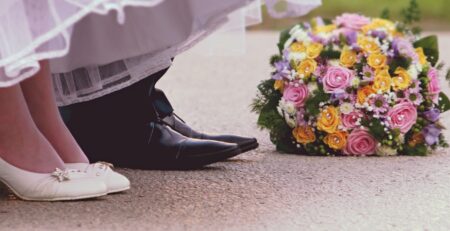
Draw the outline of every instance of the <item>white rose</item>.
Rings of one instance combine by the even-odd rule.
[[[292,35],[299,30],[301,30],[301,26],[297,24],[298,25],[296,25],[292,28],[291,29],[289,32],[290,35]]]
[[[289,127],[294,128],[295,128],[297,124],[295,119],[291,117],[287,114],[285,116],[285,120]]]
[[[310,37],[307,32],[301,29],[296,31],[292,34],[293,39],[294,37],[296,41],[300,41],[306,44],[310,43],[312,41]]]
[[[329,60],[328,63],[329,65],[334,66],[340,66],[340,60],[336,59],[332,59],[334,60]]]
[[[352,79],[351,83],[353,87],[358,87],[360,83],[360,79],[356,77]]]
[[[339,106],[340,112],[342,112],[344,114],[348,114],[352,112],[354,110],[354,106],[350,103],[342,103],[340,107]]]
[[[288,59],[293,61],[297,63],[298,63],[304,60],[307,56],[305,52],[290,52],[288,56]]]
[[[284,106],[285,106],[284,111],[290,115],[295,115],[296,113],[297,112],[294,104],[290,102],[286,102]]]
[[[397,155],[397,150],[390,147],[389,146],[381,145],[382,146],[377,146],[376,153],[377,155],[382,156],[393,156]]]
[[[417,67],[415,66],[417,65],[412,65],[408,68],[407,72],[411,78],[411,79],[415,79],[414,80],[418,78],[418,76],[419,72]]]
[[[277,110],[280,116],[284,117],[284,114],[282,109],[279,105],[277,108]]]
[[[294,41],[294,39],[295,38],[291,37],[289,39],[288,38],[284,44],[284,49],[285,49],[289,48]]]
[[[316,82],[310,82],[307,86],[310,93],[313,94],[315,90],[319,89],[318,88],[318,86]]]

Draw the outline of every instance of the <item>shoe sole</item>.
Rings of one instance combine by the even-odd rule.
[[[240,153],[244,153],[255,149],[259,147],[259,143],[258,142],[254,142],[252,143],[241,145],[239,145],[239,149],[240,148],[242,152]]]
[[[88,195],[81,196],[75,197],[64,197],[50,198],[46,198],[34,199],[23,196],[16,192],[7,182],[0,178],[0,181],[7,186],[8,189],[17,197],[22,200],[27,201],[37,201],[35,202],[42,201],[50,202],[53,201],[71,201],[88,199],[101,197],[107,195],[107,193],[103,193]]]
[[[157,166],[140,166],[140,168],[151,170],[192,170],[201,168],[205,166],[225,160],[238,155],[242,152],[239,147],[235,147],[217,152],[212,153],[208,153],[194,157],[186,157],[182,159],[177,160],[177,163],[173,164],[169,164]]]
[[[126,187],[120,189],[110,190],[106,193],[109,194],[113,194],[118,193],[129,190],[130,188],[130,186]]]

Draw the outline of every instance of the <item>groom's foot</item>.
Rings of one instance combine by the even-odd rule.
[[[207,134],[196,131],[189,126],[179,117],[173,113],[171,115],[164,118],[163,122],[179,133],[187,137],[198,139],[207,140],[211,140],[229,143],[237,144],[242,153],[250,151],[257,148],[259,145],[256,138],[245,137],[233,135],[217,135]]]
[[[195,130],[190,127],[179,117],[174,113],[174,109],[163,91],[158,89],[152,89],[151,94],[151,103],[152,103],[157,115],[161,118],[163,122],[179,133],[187,137],[205,140],[212,140],[224,142],[237,144],[241,150],[241,153],[256,149],[259,145],[255,138],[246,137],[231,135],[214,135],[202,133]]]
[[[184,136],[173,130],[167,125],[160,123],[151,122],[146,130],[146,143],[141,145],[139,149],[140,156],[129,160],[128,167],[147,169],[195,169],[220,161],[230,158],[237,155],[242,152],[236,144],[232,144],[215,141],[209,141],[189,138]]]

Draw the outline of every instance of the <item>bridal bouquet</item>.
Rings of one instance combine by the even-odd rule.
[[[437,64],[439,55],[436,36],[420,38],[403,24],[380,18],[370,18],[356,14],[344,14],[331,21],[316,18],[312,22],[299,24],[281,33],[278,45],[279,53],[271,58],[271,63],[274,69],[271,79],[262,82],[259,86],[259,94],[253,105],[253,110],[259,113],[258,125],[269,130],[271,139],[279,151],[293,153],[311,155],[350,155],[354,156],[371,155],[425,155],[438,147],[447,147],[442,133],[443,127],[439,120],[441,113],[450,109],[450,103],[448,97],[440,91],[439,76],[442,65]]]

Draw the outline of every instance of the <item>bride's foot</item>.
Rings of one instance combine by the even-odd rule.
[[[48,62],[40,62],[41,70],[32,78],[25,80],[20,84],[30,112],[34,121],[38,128],[60,156],[64,163],[89,163],[88,159],[77,143],[70,132],[65,125],[61,117],[57,108],[53,92],[53,88],[51,80]]]
[[[90,176],[83,172],[76,170],[65,170],[57,169],[51,173],[37,173],[23,170],[12,165],[0,158],[0,181],[6,184],[16,196],[23,200],[40,201],[58,201],[75,200],[98,197],[101,196],[106,195],[107,191],[106,185],[100,179]]]
[[[106,185],[101,181],[77,170],[70,171],[65,169],[64,163],[50,144],[40,132],[35,125],[26,105],[23,95],[19,86],[12,86],[14,87],[0,89],[0,133],[0,181],[4,183],[19,197],[25,200],[68,200],[81,199],[101,196],[106,194]]]
[[[64,163],[49,143],[36,127],[27,109],[25,101],[21,92],[20,87],[15,86],[10,88],[0,89],[0,114],[0,158],[17,167],[24,170],[41,173],[49,173],[58,168],[64,169]]]
[[[115,193],[125,191],[130,189],[130,183],[128,179],[124,176],[116,172],[112,169],[113,165],[105,162],[98,162],[93,164],[79,163],[66,164],[67,168],[79,170],[87,174],[88,175],[101,180],[106,184],[108,194],[109,193]]]

